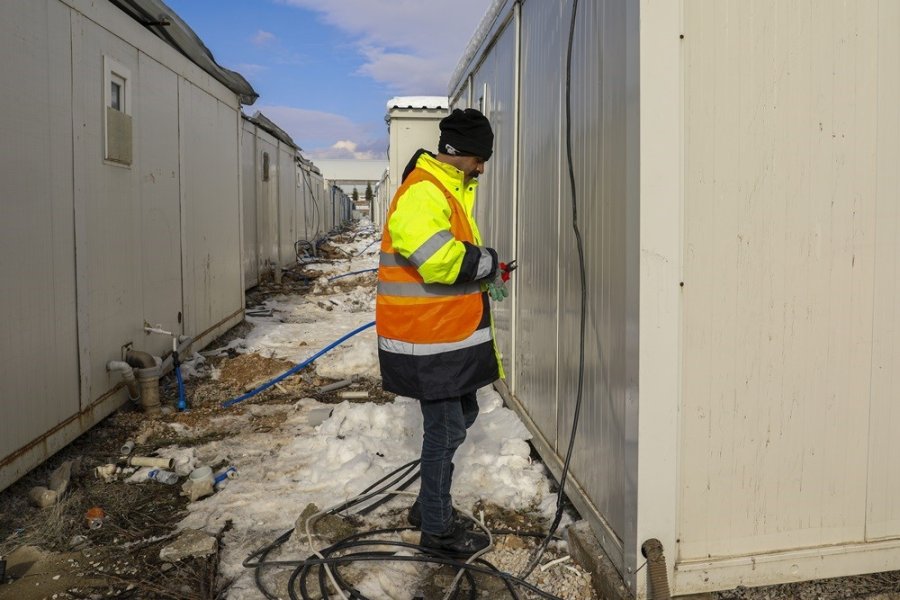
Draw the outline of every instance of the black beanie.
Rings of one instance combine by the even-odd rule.
[[[458,156],[475,156],[487,160],[492,156],[493,134],[490,123],[482,113],[475,109],[469,108],[464,110],[456,109],[449,115],[440,121],[439,127],[441,132],[438,149],[440,153]]]

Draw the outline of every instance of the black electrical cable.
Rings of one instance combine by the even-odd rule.
[[[420,461],[416,459],[401,466],[369,486],[356,498],[332,508],[327,514],[337,514],[376,495],[394,488],[397,482],[401,480],[417,468]],[[292,529],[281,535],[276,540],[252,553],[243,563],[244,568],[251,566],[249,562],[256,556],[260,556],[260,563],[265,560],[265,556],[289,539],[294,530]],[[255,579],[257,586],[264,595],[271,600],[276,599],[265,588],[261,580],[261,570],[258,564],[255,569]],[[371,494],[366,496],[369,492],[378,487],[382,482],[384,485]],[[400,472],[404,471],[395,479],[390,479]],[[388,497],[393,497],[397,494],[392,494]],[[418,472],[414,475],[418,478]]]
[[[243,561],[243,567],[255,569],[254,577],[257,587],[268,600],[274,600],[278,598],[268,590],[262,580],[263,567],[286,566],[296,567],[290,581],[289,593],[295,599],[294,582],[300,581],[302,599],[309,598],[307,582],[312,567],[319,566],[320,592],[323,598],[328,598],[323,564],[332,567],[332,574],[341,587],[350,591],[350,597],[359,600],[368,600],[349,586],[337,570],[336,566],[359,561],[399,561],[447,564],[464,570],[472,594],[475,586],[471,573],[481,573],[500,578],[515,600],[519,598],[514,586],[521,586],[551,600],[561,600],[510,574],[501,572],[493,565],[481,558],[475,561],[486,566],[481,568],[444,556],[433,556],[434,551],[416,545],[377,539],[362,541],[362,538],[415,529],[411,527],[400,527],[359,533],[347,537],[320,551],[325,558],[311,557],[307,560],[273,561],[267,560],[268,555],[287,541],[296,530],[289,530],[270,543],[254,551]],[[413,460],[399,467],[369,486],[357,497],[328,510],[326,514],[334,514],[345,511],[378,495],[385,495],[389,498],[396,497],[388,490],[397,490],[398,482],[412,475],[407,485],[417,478],[419,460]],[[356,552],[351,555],[332,556],[333,553],[358,547],[371,545],[409,548],[422,552],[431,552],[432,556],[397,556],[380,552]],[[492,531],[492,535],[513,535],[543,538],[543,533],[499,530]],[[456,598],[460,591],[458,587],[451,598]]]
[[[566,455],[559,483],[556,512],[548,534],[521,575],[524,579],[534,570],[548,546],[551,538],[560,524],[563,512],[564,490],[575,442],[583,396],[587,294],[585,261],[582,237],[578,224],[577,196],[572,154],[571,127],[571,74],[572,52],[576,21],[578,0],[573,0],[573,5],[568,40],[565,81],[565,108],[566,148],[571,195],[573,227],[578,252],[581,294],[578,383],[574,416]]]

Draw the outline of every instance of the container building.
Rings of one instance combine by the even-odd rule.
[[[147,332],[148,326],[176,335],[182,354],[201,347],[243,318],[240,180],[241,103],[252,104],[257,94],[239,74],[220,68],[192,30],[160,1],[10,0],[0,4],[0,77],[7,81],[9,109],[0,116],[0,178],[4,192],[0,236],[0,274],[6,286],[0,304],[6,317],[0,328],[0,395],[4,417],[0,421],[0,490],[102,419],[139,390],[135,383],[126,391],[123,372],[148,379],[161,373],[152,356],[164,356],[172,347],[172,336]],[[141,400],[152,405],[152,385],[141,382]]]
[[[650,538],[662,541],[673,595],[900,569],[900,456],[897,375],[900,371],[900,248],[900,66],[900,3],[883,1],[763,2],[696,0],[665,2],[496,0],[470,44],[449,86],[450,107],[477,107],[491,119],[496,132],[495,153],[481,179],[478,209],[483,236],[505,258],[518,258],[511,301],[498,306],[496,325],[508,375],[503,392],[528,425],[545,461],[558,476],[572,429],[578,386],[580,337],[584,336],[584,392],[567,491],[636,598],[648,595],[641,545]],[[579,260],[573,228],[573,199],[584,243],[587,317],[582,328]]]
[[[302,158],[301,150],[289,135],[258,111],[253,117],[244,116],[242,132],[242,150],[243,258],[244,286],[248,290],[267,278],[271,279],[283,269],[295,263],[299,253],[313,245],[324,231],[320,230],[321,214],[324,210],[325,184],[316,166]],[[308,242],[306,246],[300,246],[300,242]]]

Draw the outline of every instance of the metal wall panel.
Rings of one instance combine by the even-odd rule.
[[[137,163],[127,167],[104,160],[104,55],[112,58],[131,72],[133,95],[140,95],[138,53],[135,48],[93,22],[73,15],[73,97],[75,121],[82,126],[75,139],[75,196],[77,277],[82,393],[81,403],[83,409],[113,386],[119,376],[107,373],[106,365],[109,360],[121,360],[123,344],[133,343],[135,348],[155,352],[154,343],[163,341],[144,337],[142,307],[142,268],[140,186]],[[132,102],[132,110],[138,110],[141,105]]]
[[[184,264],[185,332],[196,335],[243,308],[243,297],[240,250],[240,203],[239,199],[237,114],[235,110],[185,80],[179,79],[181,137],[182,207],[182,223],[185,241]]]
[[[309,172],[309,178],[312,188],[312,208],[315,214],[314,227],[310,227],[310,231],[312,235],[311,241],[315,240],[326,232],[325,225],[326,221],[325,206],[325,196],[324,181],[321,173]]]
[[[299,184],[298,193],[301,197],[302,207],[304,218],[303,239],[310,242],[314,241],[316,229],[318,225],[318,212],[314,200],[313,182],[309,169],[302,165],[297,165],[298,186]]]
[[[897,366],[891,333],[873,330],[875,293],[896,289],[895,257],[876,255],[874,233],[885,209],[879,232],[897,232],[897,177],[879,176],[879,166],[899,164],[896,141],[887,139],[896,131],[897,83],[896,52],[897,11],[884,2],[748,3],[737,0],[693,0],[685,3],[685,163],[683,371],[680,467],[679,559],[733,556],[861,541],[866,537],[869,411],[874,398],[873,420],[890,417],[897,391],[873,384],[873,339],[883,365]],[[890,522],[897,494],[867,500],[884,533],[896,532]],[[880,483],[896,482],[887,453],[872,464],[884,467],[868,475]],[[878,301],[878,326],[893,326],[893,309]],[[893,19],[879,47],[879,7]],[[879,117],[894,125],[893,132],[879,132]],[[877,70],[885,61],[894,65],[887,70]]]
[[[135,164],[139,177],[140,235],[141,242],[143,319],[152,324],[161,324],[166,330],[182,333],[180,313],[182,309],[181,239],[179,191],[178,130],[178,77],[173,72],[141,52],[138,62],[138,93],[135,99],[136,113],[141,118],[135,120]],[[155,339],[156,346],[153,350],[161,351],[169,344],[163,339]],[[136,345],[146,347],[145,340],[134,340]]]
[[[873,328],[872,401],[870,420],[867,539],[874,539],[900,536],[900,475],[895,468],[900,462],[900,444],[897,433],[900,429],[900,410],[897,403],[897,390],[900,385],[900,311],[897,304],[900,292],[900,168],[900,83],[900,71],[895,60],[900,54],[900,3],[883,1],[879,5],[877,31],[877,92],[876,174],[873,180],[877,219],[874,238],[875,248],[875,275]]]
[[[490,54],[474,75],[475,88],[484,98],[475,103],[490,120],[494,134],[494,154],[486,164],[484,174],[480,177],[475,210],[483,244],[495,249],[502,261],[510,262],[515,256],[514,242],[515,210],[514,195],[515,159],[514,145],[516,120],[515,58],[516,28],[515,21],[511,20],[499,36]],[[511,375],[512,331],[512,300],[492,304],[496,339],[503,358],[503,367]]]
[[[256,153],[257,217],[257,241],[258,247],[257,258],[260,275],[271,273],[273,266],[279,263],[279,241],[278,202],[279,165],[278,164],[277,139],[261,129],[256,127]]]
[[[242,119],[241,154],[241,172],[243,223],[243,272],[244,290],[249,289],[259,284],[259,244],[258,229],[256,143],[256,125]]]
[[[438,140],[440,135],[439,121],[450,113],[447,109],[393,108],[388,113],[390,134],[389,147],[389,170],[393,175],[390,180],[390,188],[388,192],[389,204],[401,183],[400,179],[408,163],[417,150],[424,149],[433,152],[437,152]]]
[[[0,75],[8,83],[7,99],[15,109],[0,112],[0,181],[4,182],[0,223],[0,276],[5,290],[0,296],[0,308],[6,317],[0,325],[0,396],[4,416],[0,421],[0,458],[4,458],[79,410],[78,359],[76,320],[73,203],[72,180],[71,42],[69,10],[52,1],[17,0],[0,4]],[[0,490],[21,474],[4,471],[0,477]]]
[[[16,83],[8,92],[18,108],[0,118],[3,159],[0,170],[5,189],[0,276],[14,283],[17,293],[3,296],[0,305],[15,317],[3,331],[1,392],[7,417],[0,426],[0,490],[107,415],[125,399],[118,376],[106,372],[107,361],[121,358],[124,344],[159,355],[171,348],[169,339],[143,334],[145,320],[179,332],[179,312],[185,310],[186,332],[199,335],[214,325],[233,325],[241,307],[239,208],[237,202],[237,99],[227,90],[110,3],[17,0],[0,4],[0,75]],[[126,107],[134,124],[130,166],[104,161],[105,70],[107,57],[127,70]],[[188,97],[192,88],[181,77],[196,77],[211,103]],[[197,261],[182,258],[192,250],[203,256]],[[183,187],[181,176],[190,170],[191,181]],[[183,241],[193,235],[197,240],[189,249]],[[51,373],[34,371],[52,363]],[[182,295],[187,296],[189,309],[182,309]],[[190,281],[191,289],[182,291],[182,281]],[[197,208],[185,215],[184,206]],[[233,181],[221,173],[235,173]],[[204,269],[190,269],[202,261]]]
[[[283,143],[279,143],[276,158],[278,162],[278,200],[279,246],[279,265],[283,267],[290,266],[296,262],[294,243],[298,238],[296,232],[296,192],[294,162],[293,158],[295,150]]]
[[[613,1],[580,2],[574,38],[571,72],[571,143],[579,222],[583,240],[587,294],[584,387],[580,421],[570,470],[621,543],[633,533],[636,496],[635,473],[626,473],[626,346],[628,330],[626,295],[629,277],[636,279],[638,273],[628,273],[626,266],[628,253],[637,253],[637,235],[627,237],[627,204],[640,202],[635,188],[629,194],[625,156],[629,141],[626,135],[626,48],[625,3]],[[564,457],[569,442],[577,394],[578,383],[581,292],[578,255],[572,225],[572,201],[566,150],[563,146],[559,170],[561,179],[559,248],[560,294],[558,452]],[[568,2],[563,19],[567,36],[572,5]],[[558,134],[565,147],[565,121]]]
[[[515,365],[516,394],[531,418],[551,445],[555,447],[557,441],[558,295],[558,238],[560,179],[561,73],[564,67],[561,23],[563,12],[562,3],[529,1],[522,5],[521,32],[519,165],[518,240],[517,256],[520,266],[515,274],[517,299]]]

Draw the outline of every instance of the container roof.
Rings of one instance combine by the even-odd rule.
[[[256,125],[269,133],[281,141],[293,147],[298,150],[302,150],[293,140],[290,135],[259,111],[256,111],[253,116],[241,115],[244,119]]]
[[[220,66],[215,60],[212,54],[199,37],[176,13],[161,0],[110,0],[110,2],[178,51],[238,96],[243,104],[251,106],[259,96],[248,81],[240,74]]]
[[[423,109],[445,109],[449,108],[449,101],[447,96],[403,96],[391,98],[387,103],[387,109],[390,110],[396,108]]]
[[[449,93],[452,94],[465,74],[472,60],[476,58],[477,52],[492,30],[505,5],[508,5],[509,0],[492,0],[491,4],[488,8],[475,32],[470,40],[459,61],[456,68],[449,81]]]

